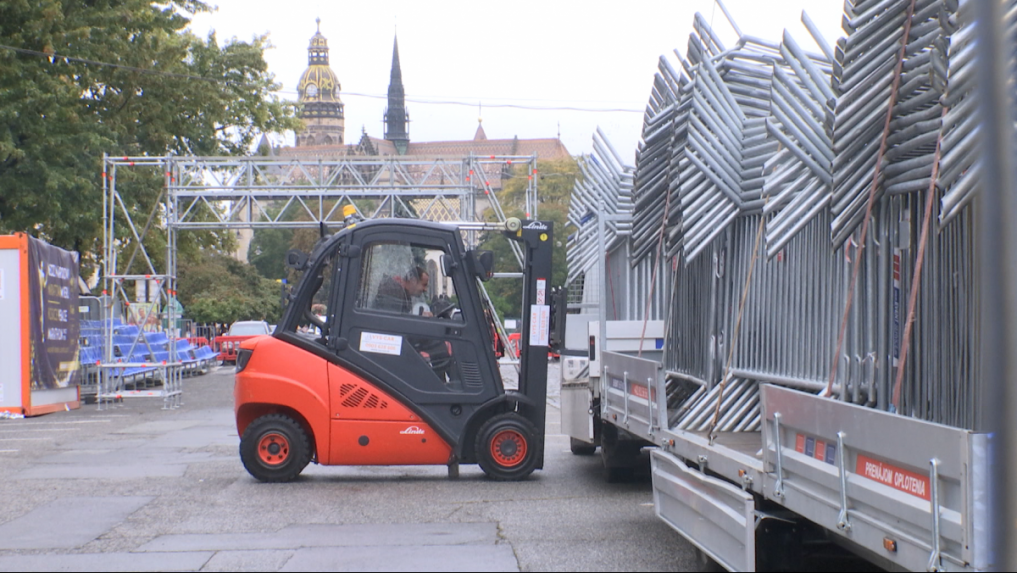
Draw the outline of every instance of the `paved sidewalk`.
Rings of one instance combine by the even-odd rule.
[[[0,420],[0,497],[5,503],[0,519],[0,571],[24,570],[127,571],[356,571],[679,570],[691,564],[688,546],[653,515],[649,480],[609,487],[600,480],[599,458],[572,456],[558,426],[558,409],[550,407],[546,467],[525,482],[503,483],[487,481],[477,466],[463,466],[461,480],[448,481],[446,467],[308,467],[298,481],[288,484],[261,484],[248,475],[240,462],[232,409],[232,368],[225,368],[185,381],[184,406],[175,410],[161,410],[161,399],[135,399],[109,410],[97,411],[95,406],[24,420]]]

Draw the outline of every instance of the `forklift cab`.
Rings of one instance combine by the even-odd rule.
[[[357,371],[382,380],[401,395],[428,411],[432,405],[454,402],[467,406],[482,402],[503,392],[502,380],[493,354],[484,350],[492,346],[477,288],[470,283],[478,276],[455,229],[436,225],[409,225],[402,221],[399,225],[363,223],[351,232],[341,233],[338,241],[330,241],[306,272],[310,280],[303,280],[277,330],[300,338],[301,342]],[[313,312],[313,306],[325,304],[324,320]],[[480,372],[489,374],[485,381]]]
[[[244,345],[237,362],[236,408],[242,460],[253,476],[268,482],[292,480],[311,459],[327,465],[446,464],[457,469],[459,463],[477,463],[495,479],[520,479],[542,466],[547,337],[536,336],[523,362],[533,364],[532,373],[521,372],[520,392],[505,392],[495,353],[492,332],[476,281],[489,279],[493,266],[492,254],[466,250],[457,227],[415,220],[389,219],[354,224],[321,241],[310,256],[288,255],[288,264],[304,273],[274,334]],[[516,241],[536,243],[526,250],[531,267],[538,262],[541,288],[545,288],[550,274],[550,223],[541,223],[543,240],[518,222],[516,231],[505,233]],[[551,327],[538,321],[547,314],[538,309],[536,329]],[[545,299],[533,291],[531,304]]]

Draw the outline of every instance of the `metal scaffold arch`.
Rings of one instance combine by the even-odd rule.
[[[102,289],[106,310],[103,321],[104,349],[97,392],[99,408],[128,394],[124,387],[125,373],[140,369],[158,369],[162,388],[133,394],[163,397],[166,409],[181,405],[184,370],[175,335],[168,336],[165,360],[156,359],[143,328],[129,329],[130,342],[114,331],[111,309],[115,303],[138,306],[128,290],[138,280],[153,286],[140,317],[144,325],[155,319],[156,328],[170,329],[181,318],[175,302],[177,291],[177,237],[182,230],[234,230],[276,228],[313,228],[343,225],[343,206],[353,205],[362,219],[396,217],[467,223],[482,222],[483,211],[489,207],[500,223],[507,218],[495,192],[503,178],[527,177],[523,205],[527,218],[537,218],[537,156],[387,157],[352,156],[312,160],[278,157],[208,157],[167,155],[160,157],[103,157],[103,220]],[[151,208],[139,209],[118,185],[118,171],[144,169],[161,169],[162,188]],[[145,239],[154,232],[165,235],[164,255],[147,251]],[[479,238],[475,229],[463,231],[468,246],[475,247]],[[521,267],[523,256],[517,244],[509,242]],[[114,336],[125,350],[116,354]]]

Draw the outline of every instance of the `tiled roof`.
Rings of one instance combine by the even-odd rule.
[[[560,140],[552,138],[542,139],[515,139],[420,142],[410,142],[406,156],[425,158],[461,158],[471,154],[482,157],[491,156],[527,156],[536,154],[540,160],[555,160],[569,157],[568,152]],[[392,156],[397,155],[393,142],[369,136],[365,134],[358,145],[346,145],[286,147],[278,150],[278,155],[282,157],[309,158],[337,158],[349,155],[364,155],[365,140],[373,146],[379,156]],[[488,166],[484,178],[494,190],[502,189],[502,174],[499,168]],[[438,183],[440,174],[434,174],[432,183]]]
[[[568,157],[568,151],[558,139],[507,139],[491,140],[444,141],[432,142],[410,142],[407,155],[411,155],[428,157],[435,156],[465,156],[470,154],[483,156],[498,155],[530,155],[535,154],[541,159],[547,160]]]
[[[313,145],[311,146],[289,147],[282,147],[277,150],[277,155],[281,157],[310,158],[326,158],[330,157],[335,158],[353,154],[354,146],[338,145]]]
[[[471,154],[480,156],[501,155],[537,155],[540,160],[551,160],[569,157],[569,153],[560,140],[553,138],[545,139],[521,139],[475,140],[424,142],[409,142],[407,155],[425,157],[463,157]],[[320,145],[316,146],[286,147],[279,150],[279,155],[286,157],[336,157],[356,153],[353,146]],[[390,141],[368,136],[380,156],[396,155],[395,145]]]

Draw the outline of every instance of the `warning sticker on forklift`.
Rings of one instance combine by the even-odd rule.
[[[857,458],[855,473],[926,500],[930,500],[930,482],[928,476],[923,476],[859,454]]]
[[[359,351],[366,352],[393,355],[397,356],[401,354],[402,340],[403,336],[367,332],[363,332],[361,336]]]
[[[550,314],[550,309],[549,305],[531,305],[530,329],[529,346],[547,346],[549,342]]]

